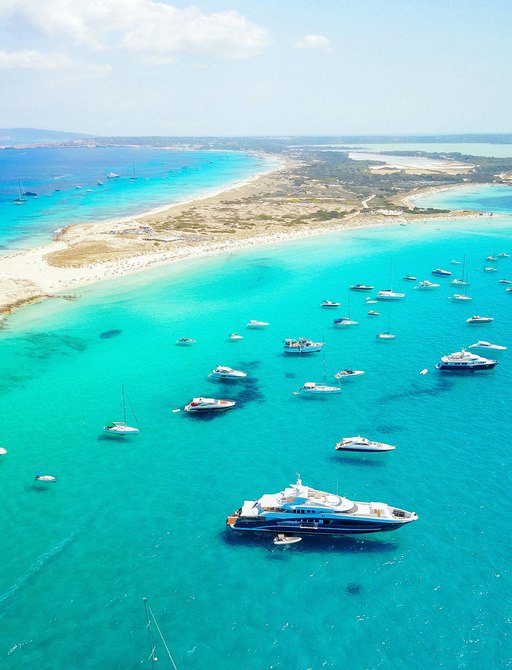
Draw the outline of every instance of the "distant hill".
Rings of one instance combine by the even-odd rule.
[[[0,128],[0,146],[11,146],[56,143],[77,140],[85,140],[94,136],[90,135],[57,131],[44,129],[22,128]]]

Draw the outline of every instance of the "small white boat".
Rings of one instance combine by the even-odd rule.
[[[3,455],[7,454],[7,450],[4,448],[0,447],[0,456]]]
[[[462,279],[453,279],[450,283],[451,285],[456,286],[468,286],[471,284],[470,283]]]
[[[374,287],[369,285],[360,284],[356,284],[351,286],[350,285],[350,290],[355,291],[369,291],[373,290]]]
[[[510,288],[506,288],[505,291],[508,292],[512,292],[512,287],[508,287]]]
[[[484,317],[477,315],[475,315],[465,320],[467,321],[465,322],[469,324],[489,323],[493,321],[495,319],[492,317]]]
[[[417,281],[417,277],[408,274],[403,277],[403,280],[410,281]]]
[[[123,411],[123,421],[115,421],[108,424],[103,427],[104,432],[114,436],[118,436],[135,435],[141,432],[140,431],[139,427],[130,426],[126,423],[127,419],[125,390],[123,384],[122,389]],[[136,421],[137,421],[133,408],[130,402],[131,411]]]
[[[112,172],[111,172],[107,174],[107,178],[110,179],[112,179],[120,177],[120,175],[116,173]]]
[[[380,340],[392,340],[396,338],[397,337],[393,334],[389,332],[384,332],[376,335],[376,338]]]
[[[34,480],[38,481],[47,482],[56,482],[56,477],[51,475],[39,474],[35,476]]]
[[[487,256],[485,260],[488,261],[492,262],[496,262],[497,260],[497,258],[491,255],[489,256]]]
[[[242,371],[233,369],[229,367],[225,366],[218,365],[208,376],[214,379],[220,379],[237,380],[242,379],[247,377],[247,373]]]
[[[484,272],[496,272],[498,271],[497,268],[490,266],[485,266],[483,269]]]
[[[273,540],[273,544],[280,546],[294,544],[300,542],[303,538],[296,536],[288,536],[284,534],[278,534]]]
[[[357,378],[363,376],[366,372],[363,370],[357,370],[345,369],[338,372],[334,375],[336,379],[345,381]]]
[[[458,260],[453,260],[452,259],[451,264],[456,265],[458,265],[462,263]]]
[[[512,280],[506,279],[501,279],[497,282],[504,284],[512,284]]]
[[[467,347],[470,349],[477,350],[487,350],[485,351],[491,350],[495,352],[506,351],[508,347],[500,345],[494,344],[487,341],[479,341]]]
[[[376,295],[377,300],[400,300],[405,298],[405,293],[396,292],[390,289],[380,290]]]
[[[466,301],[470,301],[473,299],[472,298],[466,295],[462,294],[453,294],[453,296],[451,296],[453,300],[462,302]]]
[[[443,276],[441,277],[451,276],[452,273],[451,272],[440,268],[436,268],[435,270],[431,272],[432,275],[437,276]]]
[[[375,441],[370,441],[369,439],[359,436],[344,438],[334,446],[336,450],[363,452],[385,452],[395,450],[395,446]]]
[[[497,256],[499,258],[509,258],[510,256],[511,255],[505,252],[500,252],[502,253],[498,253]]]
[[[246,325],[247,328],[254,329],[263,329],[269,326],[269,322],[254,320],[250,320]]]
[[[328,300],[324,300],[321,304],[321,307],[326,308],[336,308],[340,306],[340,304],[341,303]]]
[[[233,341],[236,341],[244,339],[244,337],[240,334],[238,332],[234,332],[229,334],[229,339]]]
[[[366,304],[368,305],[373,304],[377,304],[378,302],[378,300],[367,297],[365,301]]]
[[[97,182],[98,187],[99,186],[103,185],[103,181],[99,180]]]
[[[185,337],[181,337],[183,338],[179,338],[176,342],[176,345],[183,346],[190,346],[194,344],[196,344],[196,340],[191,338]]]
[[[379,316],[380,314],[380,313],[372,309],[370,310],[369,310],[367,314],[370,316]]]
[[[331,386],[324,384],[318,384],[314,382],[305,382],[299,391],[300,394],[311,395],[317,395],[338,394],[342,392],[341,387],[337,386]]]
[[[298,338],[300,339],[287,338],[283,341],[284,347],[284,353],[297,354],[303,354],[319,352],[325,344],[322,342],[314,342],[306,338]]]
[[[236,404],[236,402],[231,400],[200,397],[194,397],[191,402],[184,407],[184,411],[195,413],[215,411],[221,411],[233,408]]]
[[[345,316],[334,320],[333,325],[337,327],[341,327],[354,326],[359,324],[359,322],[351,319],[349,316]]]
[[[420,290],[430,290],[439,288],[440,286],[439,284],[430,282],[429,280],[424,280],[419,283],[415,288],[415,289]]]

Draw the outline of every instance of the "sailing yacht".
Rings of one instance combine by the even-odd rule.
[[[135,435],[140,432],[140,428],[127,425],[126,401],[126,397],[124,388],[124,384],[122,387],[123,409],[123,422],[114,421],[104,426],[103,430],[110,435],[118,436]],[[138,422],[130,402],[130,407],[137,424]]]
[[[455,286],[469,286],[470,284],[465,274],[465,265],[466,261],[465,254],[463,258],[462,269],[461,279],[454,278],[450,283]]]
[[[379,340],[390,340],[395,339],[396,336],[390,332],[390,331],[391,309],[388,309],[388,330],[377,334],[376,337]]]
[[[352,319],[350,315],[351,310],[350,297],[350,289],[348,292],[348,316],[341,317],[334,320],[333,323],[335,327],[341,327],[354,326],[359,324],[359,322]]]
[[[150,647],[150,652],[148,658],[150,659],[152,668],[156,668],[156,664],[159,659],[156,654],[156,645],[154,641],[153,630],[153,626],[156,628],[162,644],[165,649],[173,670],[177,670],[177,667],[175,663],[165,639],[158,624],[154,614],[146,598],[144,596],[143,600],[145,608],[147,622],[146,627],[148,632]]]
[[[26,203],[27,199],[23,197],[23,194],[20,180],[18,180],[18,185],[19,193],[18,197],[14,199],[13,203],[17,205],[21,205]]]

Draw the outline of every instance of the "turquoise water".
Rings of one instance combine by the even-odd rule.
[[[201,151],[176,151],[143,147],[106,147],[84,148],[59,147],[55,148],[12,149],[0,150],[0,249],[9,250],[48,241],[56,228],[75,223],[87,223],[140,214],[149,210],[210,193],[238,181],[275,168],[276,160],[240,152]],[[13,202],[19,195],[20,189],[34,193],[37,197],[27,196],[25,205],[17,205]],[[108,179],[106,175],[112,172],[118,174],[118,178]]]
[[[415,205],[423,207],[434,207],[457,210],[464,209],[471,209],[488,212],[504,214],[509,214],[512,210],[512,187],[505,185],[474,185],[466,187],[460,187],[440,192],[434,195],[426,195],[414,199]]]
[[[512,276],[512,259],[500,260],[498,274],[478,271],[489,252],[512,251],[512,218],[439,222],[341,233],[190,262],[89,288],[78,302],[49,302],[27,308],[14,315],[0,347],[2,440],[9,453],[0,459],[2,563],[0,574],[0,667],[47,670],[150,667],[142,596],[147,596],[180,670],[349,668],[353,670],[444,667],[471,670],[510,668],[512,653],[509,415],[512,398],[512,297],[496,279]],[[362,500],[382,500],[417,512],[420,520],[394,533],[303,542],[284,549],[272,546],[271,537],[241,537],[225,528],[225,518],[245,500],[279,490],[295,480],[298,471],[306,484]],[[324,338],[327,375],[346,367],[366,369],[366,375],[338,396],[312,400],[292,395],[305,381],[323,378],[322,356],[286,357],[280,353],[283,337]],[[439,375],[434,367],[440,356],[484,338],[510,347],[493,373],[455,378]],[[376,342],[375,333],[387,329],[388,305],[376,305],[381,317],[367,317],[364,296],[351,294],[350,310],[360,324],[352,329],[332,329],[332,319],[348,310],[348,285],[358,281],[388,288],[392,265],[394,288],[404,288],[407,298],[389,309],[394,342]],[[408,272],[425,279],[436,266],[459,270],[450,261],[465,255],[473,304],[453,303],[446,279],[437,292],[418,292],[400,278]],[[136,439],[105,440],[100,427],[121,415],[121,384],[125,385],[143,430]],[[172,412],[198,393],[238,399],[237,409],[209,420]],[[335,441],[357,433],[397,444],[396,452],[370,456],[334,452]],[[236,387],[212,382],[205,376],[217,363],[248,370],[250,381]],[[490,326],[467,326],[464,319],[476,312],[496,317]],[[57,475],[58,483],[45,486],[33,482],[38,471]],[[266,331],[244,330],[249,318],[271,321]],[[342,300],[341,312],[322,310],[318,305],[325,298]],[[181,335],[197,338],[196,347],[183,348],[173,345]],[[239,328],[246,338],[239,342],[227,341],[227,334]],[[161,645],[157,667],[168,667]]]

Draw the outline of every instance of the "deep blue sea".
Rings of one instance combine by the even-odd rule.
[[[149,210],[203,195],[268,170],[275,165],[275,161],[255,155],[238,152],[202,151],[175,151],[164,149],[137,147],[84,147],[50,148],[0,149],[0,250],[24,247],[47,241],[56,228],[75,223],[84,223],[140,214]],[[14,203],[22,191],[37,194],[25,197],[26,203],[21,206]],[[108,173],[118,174],[117,178],[107,178]]]
[[[512,403],[512,296],[497,279],[512,278],[512,257],[498,260],[496,273],[483,272],[486,255],[512,251],[512,215],[355,230],[192,261],[84,289],[78,302],[47,301],[18,311],[0,335],[0,382],[1,443],[9,452],[0,458],[2,560],[0,574],[0,668],[50,670],[129,670],[151,667],[143,600],[146,595],[180,670],[432,669],[497,670],[512,666],[512,630],[510,410]],[[299,471],[305,484],[359,500],[383,501],[417,512],[420,520],[394,533],[318,540],[308,538],[285,549],[273,546],[271,536],[238,536],[225,526],[226,517],[245,500],[280,490],[295,480]],[[292,395],[305,381],[323,379],[323,355],[287,357],[282,354],[283,337],[324,338],[327,377],[344,367],[363,368],[367,373],[338,396],[309,399]],[[438,358],[480,338],[508,346],[494,372],[454,378],[435,371]],[[348,311],[348,285],[359,282],[407,292],[403,303],[371,305],[381,316],[369,318],[363,295],[351,294],[350,311],[358,327],[333,329],[332,319]],[[401,278],[408,272],[426,280],[439,265],[459,275],[464,256],[472,304],[449,300],[454,290],[444,278],[438,291],[419,292]],[[236,409],[210,420],[172,412],[198,394],[238,399]],[[104,423],[122,418],[121,385],[126,389],[143,431],[137,438],[112,440],[101,434]],[[376,455],[341,454],[333,449],[337,440],[357,433],[396,444],[396,452]],[[249,371],[248,382],[235,385],[214,383],[206,376],[217,363]],[[465,206],[495,206],[496,190],[465,191]],[[464,320],[475,313],[496,317],[491,325],[469,327]],[[255,332],[244,328],[250,318],[270,321],[269,329]],[[57,482],[46,486],[33,481],[38,472],[57,475]],[[324,298],[343,302],[338,313],[319,308]],[[195,337],[197,345],[184,349],[173,344],[181,336]],[[377,342],[375,335],[388,327],[397,339]],[[161,644],[157,647],[158,668],[170,667]],[[246,338],[229,342],[227,334],[238,328]]]

